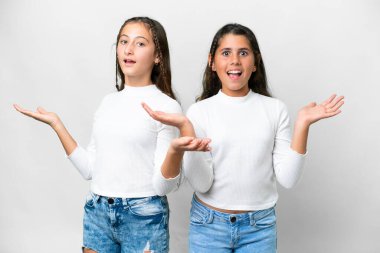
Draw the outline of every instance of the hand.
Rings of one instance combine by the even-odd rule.
[[[171,148],[175,151],[203,151],[209,151],[212,149],[208,146],[211,141],[211,139],[205,138],[199,139],[199,138],[184,136],[186,137],[181,137],[173,139],[171,143]]]
[[[16,110],[25,115],[33,118],[37,120],[47,124],[54,128],[56,126],[61,122],[57,114],[53,112],[48,112],[44,109],[42,107],[38,107],[36,112],[35,112],[28,110],[25,109],[16,104],[13,105]]]
[[[298,114],[297,122],[300,123],[304,123],[308,126],[320,120],[321,119],[332,117],[340,113],[341,113],[340,107],[344,104],[344,98],[345,97],[341,96],[338,97],[334,94],[328,99],[322,103],[318,105],[314,102],[311,103],[301,109]]]
[[[183,136],[195,136],[194,130],[192,125],[190,121],[185,115],[176,113],[167,113],[160,111],[153,111],[147,104],[143,102],[142,105],[143,107],[152,118],[164,124],[174,126],[178,128],[181,132],[182,137]]]

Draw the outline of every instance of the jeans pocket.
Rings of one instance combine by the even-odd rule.
[[[166,210],[166,206],[164,205],[163,204],[160,197],[149,197],[145,198],[142,198],[137,201],[131,201],[129,208],[130,212],[136,216],[145,217],[153,216],[162,215],[164,214]]]
[[[190,224],[195,225],[204,225],[206,222],[208,218],[208,213],[198,209],[193,206],[190,211]]]
[[[273,226],[276,225],[276,220],[277,220],[274,207],[266,210],[258,211],[254,216],[254,226],[260,229],[268,228]]]

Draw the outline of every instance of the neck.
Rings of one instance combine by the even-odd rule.
[[[222,87],[222,89],[221,89],[224,94],[228,96],[235,97],[243,97],[247,95],[249,91],[250,90],[248,86],[245,87],[239,90],[230,90]]]
[[[152,84],[152,81],[150,77],[143,77],[145,78],[137,77],[129,77],[125,76],[125,84],[127,84],[129,86],[137,87],[141,87],[146,86]]]

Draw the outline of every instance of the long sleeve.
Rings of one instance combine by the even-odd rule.
[[[91,180],[92,178],[92,174],[94,163],[96,150],[95,147],[95,141],[93,137],[92,137],[87,149],[85,149],[79,145],[75,148],[73,152],[68,156],[68,158],[76,168],[82,176],[83,178],[87,180]]]
[[[306,154],[300,154],[295,151],[290,147],[291,143],[290,121],[289,117],[288,112],[285,105],[280,101],[278,101],[278,123],[275,138],[273,153],[273,164],[277,180],[280,184],[286,188],[290,188],[294,186],[298,181],[302,173],[303,166]]]
[[[97,119],[97,116],[99,112],[99,108],[94,116],[93,125],[93,129],[91,135],[90,141],[86,149],[84,148],[79,144],[77,144],[77,146],[70,155],[67,156],[67,157],[82,176],[85,180],[91,180],[93,175],[93,170],[95,161],[96,153],[96,143],[94,135],[94,131],[95,123]]]
[[[155,153],[154,158],[154,168],[155,170],[152,181],[154,190],[155,190],[156,194],[162,196],[167,194],[173,190],[179,187],[181,177],[181,173],[174,178],[166,178],[162,175],[161,168],[166,156],[168,150],[173,139],[179,137],[179,132],[176,127],[166,125],[158,122],[157,123],[159,126],[157,137],[157,141]],[[177,102],[173,102],[166,112],[177,113],[182,113],[181,108]]]
[[[210,188],[213,182],[214,176],[211,152],[201,152],[195,151],[193,152],[185,152],[183,163],[183,168],[185,176],[195,191],[203,193],[207,192]],[[197,108],[196,103],[189,108],[187,112],[187,116],[192,123],[197,137],[199,138],[203,138],[207,137],[205,132],[201,126],[202,123],[206,125],[206,121],[203,119],[202,121],[202,116],[200,112]]]

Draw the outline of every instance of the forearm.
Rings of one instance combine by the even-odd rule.
[[[301,154],[305,154],[307,149],[307,142],[309,129],[310,125],[303,121],[299,120],[297,120],[295,124],[293,136],[291,144],[291,148],[295,151]]]
[[[76,142],[67,130],[61,121],[58,122],[58,123],[51,127],[53,128],[53,129],[56,133],[67,155],[69,155],[74,151],[77,146],[77,144]]]
[[[196,137],[196,136],[193,125],[192,124],[190,120],[188,119],[186,119],[185,123],[179,128],[180,132],[180,136],[183,137],[183,136]]]
[[[184,152],[182,151],[178,151],[174,150],[171,146],[169,148],[164,161],[161,168],[161,172],[164,178],[168,179],[169,178],[174,178],[180,174],[180,170],[181,164],[183,157]]]

